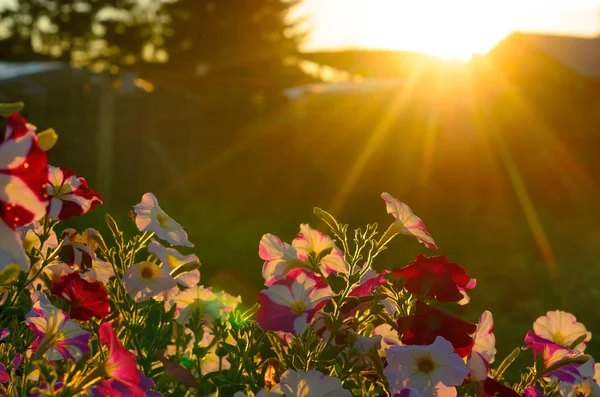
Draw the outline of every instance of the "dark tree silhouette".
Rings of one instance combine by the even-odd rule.
[[[4,40],[0,41],[0,54],[4,60],[14,61],[21,60],[53,59],[71,62],[76,65],[96,65],[127,67],[139,63],[165,64],[163,69],[176,73],[203,75],[210,73],[244,75],[249,78],[257,75],[257,69],[270,76],[275,71],[285,76],[289,70],[290,57],[295,56],[301,36],[293,23],[288,22],[287,14],[299,0],[44,0],[16,0],[14,7],[6,6],[0,10],[0,22],[5,33]]]

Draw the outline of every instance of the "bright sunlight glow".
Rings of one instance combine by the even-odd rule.
[[[600,0],[423,0],[325,0],[303,0],[292,15],[307,18],[304,27],[310,31],[305,46],[307,50],[353,48],[369,48],[416,51],[448,58],[468,59],[474,53],[486,53],[500,40],[516,30],[563,34],[590,35],[597,34],[600,4]]]

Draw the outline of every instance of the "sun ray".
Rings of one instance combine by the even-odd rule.
[[[407,80],[406,86],[399,90],[385,112],[384,112],[380,121],[373,130],[365,146],[360,153],[354,165],[339,188],[329,207],[332,213],[337,213],[343,208],[348,197],[362,176],[365,168],[372,157],[379,147],[381,142],[389,132],[400,111],[414,94],[421,76],[424,70],[424,65],[418,65],[411,73]]]

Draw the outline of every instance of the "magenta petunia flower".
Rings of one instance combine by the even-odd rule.
[[[256,315],[258,325],[267,330],[290,332],[297,334],[302,333],[314,317],[315,313],[323,307],[334,294],[322,278],[303,269],[297,268],[290,271],[284,280],[278,280],[267,289],[261,291],[257,298],[260,307]]]
[[[387,213],[392,215],[396,220],[392,226],[392,232],[415,236],[419,242],[424,244],[427,248],[438,249],[431,235],[427,232],[423,221],[413,213],[409,206],[403,203],[389,194],[384,192],[381,196],[386,203],[386,207]]]
[[[534,356],[537,360],[539,355],[543,361],[545,369],[548,369],[557,363],[563,360],[576,357],[581,356],[581,353],[570,349],[539,336],[529,331],[524,340],[526,344],[526,348],[532,348]],[[544,376],[572,384],[579,383],[585,376],[581,373],[580,368],[583,364],[574,362],[543,374]]]
[[[90,351],[88,344],[91,334],[83,329],[63,312],[52,305],[44,294],[40,292],[33,292],[32,295],[33,308],[26,316],[25,322],[37,337],[32,346],[38,351],[42,351],[48,360],[54,360],[69,359],[76,361],[85,353]]]
[[[70,274],[62,276],[58,282],[52,284],[51,293],[69,302],[70,306],[70,316],[74,319],[82,321],[86,321],[93,317],[100,319],[106,317],[110,311],[110,306],[108,300],[108,295],[102,284],[95,282],[93,283],[86,280],[82,279],[79,273],[70,273]]]
[[[131,397],[139,395],[137,391],[133,392],[126,386],[122,383],[116,380],[104,380],[98,385],[92,387],[91,392],[87,397]],[[144,397],[163,397],[163,394],[159,392],[150,390],[154,386],[154,382],[141,371],[138,371],[140,379],[139,386],[142,390]]]
[[[108,347],[108,357],[104,363],[104,371],[107,376],[123,385],[132,397],[141,397],[146,396],[145,392],[140,385],[141,379],[140,375],[136,366],[136,355],[125,348],[119,341],[116,334],[113,329],[112,323],[105,322],[99,326],[98,330],[100,343]]]
[[[50,199],[47,211],[48,218],[55,220],[63,220],[82,215],[90,211],[97,205],[102,203],[100,195],[89,188],[85,179],[75,175],[74,171],[59,167],[48,165],[48,181],[47,192]]]
[[[402,269],[394,269],[393,273],[395,277],[403,276],[405,279],[405,289],[411,293],[419,296],[423,295],[429,299],[436,299],[441,302],[451,302],[468,303],[468,297],[465,290],[475,288],[476,283],[475,279],[468,275],[465,269],[454,263],[448,261],[447,257],[443,256],[439,256],[427,257],[421,254],[417,254],[417,259]]]

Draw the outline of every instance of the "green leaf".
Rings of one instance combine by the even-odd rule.
[[[324,222],[330,227],[330,229],[335,231],[339,230],[339,224],[336,219],[332,215],[318,207],[315,207],[313,211],[315,215],[316,216]]]
[[[502,362],[498,367],[498,368],[495,372],[494,377],[498,378],[509,368],[518,357],[520,354],[521,350],[522,349],[518,347],[513,350]]]
[[[8,266],[2,271],[0,273],[0,285],[5,286],[17,280],[21,271],[19,265],[13,263]]]
[[[187,263],[180,266],[174,269],[170,272],[170,275],[174,278],[183,273],[191,271],[199,268],[200,266],[200,262],[196,261],[196,262]]]
[[[116,243],[121,247],[124,245],[123,234],[120,230],[116,222],[112,216],[107,213],[106,215],[105,213],[105,220],[111,232]]]
[[[573,342],[569,347],[569,349],[573,350],[574,349],[588,337],[587,333],[584,333]]]
[[[11,116],[10,115],[15,112],[19,112],[24,106],[24,102],[15,102],[13,103],[0,103],[0,116],[5,117]]]
[[[584,364],[590,360],[591,356],[583,354],[575,357],[571,357],[561,360],[557,362],[545,369],[543,373],[544,375],[549,374],[561,368],[574,364]]]

